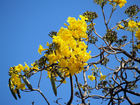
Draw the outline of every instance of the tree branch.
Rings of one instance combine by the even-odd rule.
[[[75,78],[76,80],[77,86],[79,90],[82,101],[83,104],[85,104],[84,96],[83,95],[79,85],[77,76],[75,74]]]
[[[50,104],[44,94],[42,93],[40,89],[33,89],[33,91],[36,91],[40,93],[47,103],[49,105],[50,105]]]
[[[74,96],[73,92],[74,94],[73,89],[73,80],[71,75],[70,73],[70,78],[71,90],[71,95],[70,99],[67,104],[67,105],[71,105],[73,98],[73,94]]]

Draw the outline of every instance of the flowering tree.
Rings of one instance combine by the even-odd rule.
[[[135,89],[139,88],[137,83],[139,82],[140,78],[140,58],[139,54],[140,44],[140,22],[138,21],[139,17],[138,18],[137,14],[140,10],[139,6],[133,5],[125,10],[125,14],[129,15],[127,19],[123,19],[116,23],[115,27],[109,27],[110,21],[115,10],[118,5],[121,9],[127,2],[126,0],[94,0],[95,3],[101,7],[102,12],[106,29],[105,34],[101,35],[96,31],[96,25],[93,20],[98,17],[97,12],[87,11],[81,15],[76,19],[73,17],[68,17],[67,22],[68,23],[64,23],[65,27],[61,27],[58,32],[53,31],[48,34],[52,39],[52,43],[47,43],[45,48],[41,45],[39,45],[38,53],[42,55],[40,59],[35,61],[31,66],[31,67],[26,64],[26,62],[24,66],[21,64],[10,68],[9,73],[9,87],[13,96],[17,101],[17,97],[21,98],[20,91],[26,92],[30,92],[35,91],[39,92],[45,100],[48,105],[51,105],[44,94],[40,89],[40,84],[42,75],[42,71],[46,71],[50,80],[54,94],[57,96],[57,88],[66,83],[66,78],[69,78],[70,82],[71,94],[70,98],[66,105],[72,104],[74,98],[82,100],[78,104],[85,105],[89,105],[91,100],[99,98],[103,99],[104,101],[108,101],[108,105],[120,104],[127,100],[131,105],[140,104],[132,101],[129,97],[128,93],[136,97],[140,97],[140,93],[136,92]],[[41,73],[40,76],[37,88],[34,88],[28,80],[36,73]],[[104,8],[109,4],[112,8],[108,21],[106,19],[106,15],[104,12]],[[77,74],[83,75],[83,83],[79,83],[82,81],[77,79]],[[92,54],[93,49],[89,46],[94,46],[95,50],[99,52],[96,56]],[[128,31],[130,35],[125,36],[118,32],[121,30],[125,32]],[[96,94],[97,95],[93,94],[94,89],[100,91],[100,95]],[[101,73],[103,69],[109,70],[106,74]],[[88,85],[88,81],[92,81],[92,86]],[[57,99],[56,103],[60,105]],[[85,75],[90,72],[90,75]],[[75,77],[75,82],[73,80]],[[75,84],[75,88],[73,85]]]

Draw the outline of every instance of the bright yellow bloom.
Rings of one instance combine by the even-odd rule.
[[[93,65],[96,69],[97,66],[94,64]]]
[[[15,65],[15,69],[17,72],[21,72],[21,70],[24,70],[24,66],[20,64],[16,66]]]
[[[139,26],[140,26],[140,21],[136,24]]]
[[[49,42],[47,42],[46,46],[49,46]]]
[[[100,81],[103,80],[107,79],[106,78],[106,75],[103,75],[100,71]]]
[[[135,34],[135,35],[139,41],[140,39],[140,29],[139,27]]]
[[[66,80],[63,80],[63,83],[66,84]]]
[[[128,25],[128,27],[133,28],[134,28],[138,27],[136,22],[132,20],[129,20]]]
[[[124,29],[124,25],[123,27],[120,23],[117,28],[117,30],[122,29]]]
[[[38,51],[41,56],[41,52],[46,50],[48,49],[44,49],[42,45],[39,45],[39,47]]]
[[[25,84],[21,82],[21,79],[18,74],[12,74],[11,77],[11,82],[13,86],[12,87],[13,89],[15,85],[16,87],[16,89],[20,89],[24,90],[25,88]]]
[[[45,53],[45,57],[47,57],[49,62],[49,64],[58,63],[59,67],[63,69],[59,70],[62,72],[64,72],[65,75],[68,75],[70,72],[72,76],[74,73],[78,73],[85,68],[83,67],[87,65],[87,63],[86,62],[91,58],[90,53],[87,53],[87,46],[84,41],[80,40],[83,38],[87,38],[88,37],[86,32],[87,30],[87,24],[85,20],[88,19],[81,15],[78,17],[82,18],[77,20],[73,17],[68,17],[68,18],[67,22],[70,24],[66,24],[64,25],[68,27],[66,28],[61,27],[56,36],[53,36],[53,43],[57,44],[58,45],[56,49],[52,52],[54,53],[46,54]]]
[[[140,49],[140,44],[139,45],[138,43],[137,48]]]
[[[117,3],[120,7],[121,8],[128,2],[125,0],[113,0],[113,2]]]
[[[88,77],[91,81],[95,80],[96,77],[92,75],[88,75]]]
[[[25,85],[26,84],[22,83],[18,85],[17,84],[17,89],[21,89],[24,90],[25,89]]]
[[[35,70],[39,70],[39,66],[34,62],[35,63],[31,64],[32,68],[31,69]]]
[[[46,57],[49,59],[49,63],[51,64],[56,63],[57,59],[58,61],[56,54],[54,52],[50,54]]]
[[[87,38],[87,34],[86,33],[87,29],[87,25],[85,20],[86,20],[88,19],[81,15],[79,16],[81,19],[82,20],[78,19],[77,21],[74,17],[69,17],[67,21],[69,24],[68,28],[71,32],[73,37],[78,38]]]
[[[30,68],[25,61],[25,66],[24,66],[28,72],[30,69]]]

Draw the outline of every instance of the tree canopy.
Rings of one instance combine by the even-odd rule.
[[[51,104],[46,97],[48,94],[51,98],[51,95],[43,92],[40,88],[41,79],[45,79],[47,78],[42,78],[42,73],[47,73],[48,75],[47,79],[49,79],[51,83],[52,89],[56,97],[58,96],[57,88],[61,87],[62,84],[67,84],[66,79],[68,78],[70,81],[70,91],[71,93],[67,102],[59,102],[60,98],[56,99],[55,103],[59,105],[64,104],[70,105],[76,103],[72,100],[74,99],[78,100],[78,105],[88,105],[92,104],[90,100],[98,99],[102,99],[103,101],[107,101],[108,105],[119,105],[126,101],[131,105],[136,105],[140,104],[140,102],[131,101],[133,100],[130,96],[136,97],[140,97],[140,93],[136,89],[140,88],[138,84],[140,81],[140,23],[138,14],[140,9],[137,5],[133,5],[127,8],[121,13],[125,13],[128,17],[123,19],[119,21],[112,27],[110,27],[111,22],[110,22],[113,17],[113,12],[117,11],[117,7],[121,8],[127,4],[127,0],[93,0],[99,6],[102,11],[105,26],[106,30],[104,34],[99,34],[96,29],[96,23],[93,21],[98,17],[98,13],[95,11],[86,11],[80,15],[78,19],[74,17],[68,17],[66,23],[64,23],[65,27],[61,27],[58,32],[52,31],[48,34],[52,39],[52,43],[46,43],[46,46],[39,45],[38,52],[42,57],[31,64],[30,65],[26,63],[24,65],[20,64],[16,66],[10,67],[9,72],[9,87],[11,92],[13,96],[16,99],[23,97],[19,94],[22,92],[29,92],[36,91],[40,93],[48,105]],[[36,83],[38,87],[33,87],[30,78],[34,78],[32,76],[38,73],[40,73],[39,81]],[[111,8],[109,16],[106,15],[104,11],[109,7]],[[84,77],[82,78],[78,78],[78,73]],[[96,90],[98,94],[93,94]],[[97,53],[92,53],[96,50]],[[126,31],[128,34],[124,35]],[[108,19],[105,17],[109,17]]]

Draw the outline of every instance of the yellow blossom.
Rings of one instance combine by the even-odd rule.
[[[117,28],[117,30],[122,29],[124,29],[124,25],[123,27],[120,23]]]
[[[42,45],[39,45],[39,47],[38,51],[41,56],[41,52],[46,50],[48,49],[44,49]]]
[[[49,42],[47,42],[46,46],[49,46]]]
[[[138,43],[137,48],[140,49],[140,44],[139,45]]]
[[[54,52],[50,54],[46,57],[49,59],[49,63],[52,64],[56,62],[57,61],[57,57],[55,53]]]
[[[140,39],[140,29],[139,27],[135,34],[135,35],[139,41]]]
[[[32,68],[31,69],[35,70],[39,70],[39,66],[34,62],[35,63],[31,64]]]
[[[96,77],[92,75],[88,75],[88,77],[91,81],[95,80]]]
[[[28,72],[30,69],[30,68],[25,61],[25,66],[24,66]]]
[[[24,66],[20,64],[16,66],[15,65],[15,69],[17,72],[21,72],[21,70],[24,70]]]
[[[137,23],[135,21],[131,20],[129,20],[128,25],[128,27],[132,28],[136,28],[137,27]]]
[[[106,78],[106,75],[103,75],[100,71],[100,81],[103,80],[107,79]]]
[[[66,84],[66,80],[62,80],[62,83]]]
[[[139,26],[140,26],[140,21],[136,24]]]
[[[17,74],[12,74],[10,80],[12,81],[10,81],[12,84],[13,86],[12,87],[13,89],[15,85],[16,87],[16,89],[20,89],[24,90],[25,88],[25,84],[21,82],[21,79],[19,75]]]
[[[113,2],[117,3],[120,7],[121,8],[128,2],[125,0],[113,0]]]
[[[93,65],[96,69],[97,66],[94,64]]]
[[[48,60],[49,64],[58,63],[59,67],[63,69],[59,70],[62,72],[64,72],[65,77],[66,75],[68,76],[69,72],[72,75],[79,72],[85,68],[83,67],[87,65],[87,63],[86,62],[91,58],[90,53],[87,52],[87,46],[84,41],[80,40],[83,38],[87,38],[88,37],[86,32],[87,30],[87,24],[85,20],[88,19],[80,14],[80,18],[76,20],[74,17],[68,17],[68,18],[67,22],[70,24],[64,24],[68,27],[65,27],[67,28],[61,27],[56,36],[53,36],[53,43],[57,44],[58,45],[55,50],[51,53],[47,54],[45,54],[45,57],[49,59]]]
[[[22,83],[18,85],[17,84],[17,89],[21,89],[24,90],[25,89],[25,85],[26,84]]]

